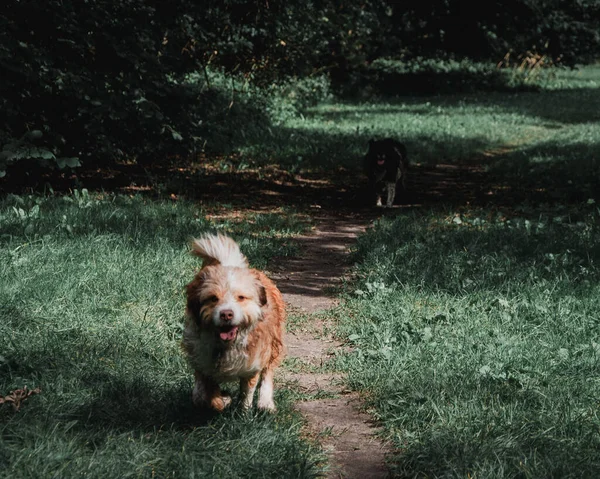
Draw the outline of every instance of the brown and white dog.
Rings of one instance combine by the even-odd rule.
[[[249,268],[247,260],[234,240],[222,235],[208,235],[193,241],[193,253],[203,259],[203,266],[191,283],[187,284],[187,319],[183,335],[182,346],[195,373],[195,385],[192,396],[194,404],[221,411],[230,404],[231,398],[221,393],[219,383],[239,380],[242,408],[252,407],[254,393],[260,380],[257,408],[274,411],[273,388],[274,369],[280,364],[284,355],[283,333],[285,320],[285,306],[280,292],[271,280],[258,270]]]

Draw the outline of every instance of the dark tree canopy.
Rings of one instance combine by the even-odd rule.
[[[111,160],[120,154],[148,156],[178,147],[185,151],[203,139],[204,129],[231,102],[226,93],[211,85],[207,75],[199,75],[206,80],[192,90],[184,81],[186,73],[219,70],[240,76],[258,87],[281,83],[287,78],[327,75],[341,91],[355,74],[382,57],[409,62],[427,58],[466,59],[505,64],[529,56],[543,57],[547,64],[573,65],[593,61],[600,56],[600,2],[596,0],[507,0],[484,2],[477,0],[430,0],[345,2],[330,0],[296,1],[207,0],[203,1],[109,0],[11,0],[0,6],[0,143],[0,172],[21,159],[35,158],[61,166],[78,164],[80,159]]]

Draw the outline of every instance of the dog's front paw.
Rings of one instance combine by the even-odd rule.
[[[231,404],[232,399],[228,396],[216,396],[211,399],[211,405],[210,403],[211,408],[218,412],[222,411]]]
[[[224,395],[218,392],[210,397],[207,395],[206,391],[202,385],[197,384],[192,393],[192,401],[195,406],[201,408],[209,408],[219,412],[223,411],[228,406],[231,404],[232,400],[229,395]]]
[[[277,410],[276,409],[273,399],[268,399],[264,400],[260,399],[259,400],[257,405],[258,409],[273,413]]]
[[[270,412],[275,412],[276,408],[275,407],[273,393],[273,374],[271,369],[264,374],[262,382],[260,388],[259,392],[259,396],[257,405],[258,409],[263,410]]]

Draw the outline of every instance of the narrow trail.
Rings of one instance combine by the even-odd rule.
[[[283,258],[276,262],[277,268],[272,275],[291,310],[308,315],[308,320],[299,329],[287,334],[288,358],[297,363],[301,372],[285,372],[283,380],[288,386],[297,388],[314,399],[298,402],[297,408],[307,420],[307,433],[321,436],[321,442],[329,458],[328,478],[388,478],[388,471],[385,463],[386,445],[377,437],[377,430],[370,416],[361,411],[361,404],[358,394],[345,389],[342,376],[332,372],[311,372],[324,365],[331,359],[334,350],[344,346],[328,335],[333,319],[325,311],[335,306],[337,302],[332,295],[333,288],[339,285],[349,270],[349,249],[358,237],[369,225],[374,218],[362,215],[339,215],[325,213],[313,217],[316,225],[312,233],[299,237],[300,254],[293,258]]]

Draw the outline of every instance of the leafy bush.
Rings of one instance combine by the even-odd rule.
[[[541,80],[550,74],[549,70],[538,68],[534,70],[518,68],[500,68],[489,62],[477,62],[467,59],[460,60],[427,58],[420,57],[408,61],[386,58],[379,58],[353,72],[339,90],[344,95],[358,94],[363,96],[413,94],[434,94],[456,92],[520,90],[536,89]]]
[[[0,158],[0,178],[5,176],[7,167],[12,164],[20,160],[32,160],[43,166],[57,165],[60,168],[81,166],[78,157],[56,157],[56,149],[53,151],[43,146],[37,146],[36,143],[43,137],[43,133],[39,130],[34,130],[24,134],[20,139],[11,141],[1,145]]]
[[[493,69],[460,62],[425,61],[421,58],[466,58],[495,64],[508,54],[517,59],[528,52],[567,65],[594,60],[600,51],[598,2],[545,0],[540,7],[527,0],[511,0],[488,8],[481,3],[450,0],[399,3],[382,0],[369,0],[360,3],[320,2],[250,2],[246,0],[171,1],[124,0],[120,2],[55,0],[25,2],[17,0],[0,6],[0,90],[0,141],[4,151],[0,159],[0,171],[25,160],[60,166],[73,166],[80,162],[111,162],[123,157],[141,162],[205,147],[216,133],[216,145],[236,146],[250,127],[248,119],[264,127],[270,118],[292,114],[328,95],[327,75],[340,91],[363,91],[369,86],[384,92],[504,87],[503,75]],[[231,74],[226,87],[209,83],[211,69]],[[196,71],[203,87],[191,88],[184,75]],[[391,56],[402,59],[404,67],[374,60]],[[44,132],[33,146],[24,141],[31,132]],[[239,94],[239,84],[258,87]]]

